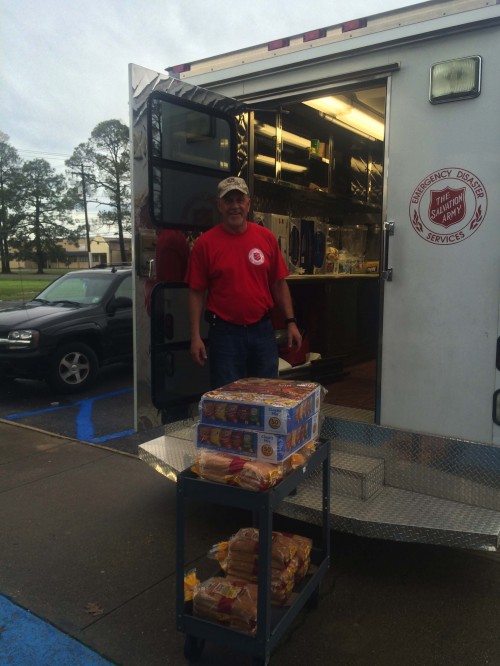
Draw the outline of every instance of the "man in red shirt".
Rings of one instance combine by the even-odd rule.
[[[249,191],[244,179],[230,176],[219,183],[217,204],[220,215],[220,223],[203,234],[195,243],[189,261],[186,280],[189,284],[189,306],[191,333],[191,355],[194,361],[204,366],[208,353],[200,334],[200,319],[205,306],[205,319],[210,323],[209,341],[210,361],[210,378],[213,389],[243,377],[252,376],[273,378],[278,376],[278,351],[269,314],[274,305],[278,306],[287,321],[289,346],[301,347],[302,339],[294,317],[291,297],[285,278],[289,274],[275,236],[267,229],[247,220],[250,204]]]

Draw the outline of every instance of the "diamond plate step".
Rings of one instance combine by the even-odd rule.
[[[331,493],[367,500],[379,493],[382,489],[384,482],[384,461],[380,459],[355,455],[338,451],[332,451],[331,456],[330,474],[331,482]]]

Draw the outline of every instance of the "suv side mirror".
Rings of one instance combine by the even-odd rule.
[[[112,299],[108,305],[107,310],[108,312],[112,313],[119,309],[132,308],[132,300],[130,297],[120,296]]]

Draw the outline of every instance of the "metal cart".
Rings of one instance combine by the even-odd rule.
[[[305,465],[297,469],[272,489],[262,492],[247,490],[201,479],[188,469],[180,473],[177,482],[177,542],[176,601],[177,629],[186,634],[184,652],[187,659],[194,662],[200,658],[206,639],[216,642],[252,656],[254,666],[266,666],[269,662],[271,652],[306,603],[317,606],[320,582],[329,568],[330,548],[329,506],[330,502],[330,440],[319,440],[317,448]],[[257,622],[256,636],[250,635],[192,615],[191,605],[184,602],[185,530],[185,500],[188,498],[252,511],[259,531],[259,551]],[[318,478],[318,491],[322,497],[322,545],[311,552],[312,573],[307,575],[295,590],[293,602],[290,606],[282,607],[271,606],[270,599],[271,577],[271,548],[273,524],[273,512],[282,500],[292,493],[300,483],[314,475]]]

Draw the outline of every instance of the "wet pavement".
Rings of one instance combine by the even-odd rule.
[[[4,612],[0,614],[0,662],[17,666],[79,665],[71,650],[75,641],[87,649],[85,666],[108,662],[122,666],[163,666],[188,664],[183,654],[184,636],[175,629],[175,540],[176,486],[133,455],[70,439],[0,419],[0,523],[1,527],[0,592]],[[322,584],[318,608],[304,609],[270,659],[272,666],[335,664],[342,666],[424,666],[500,664],[500,557],[498,553],[475,552],[423,545],[374,540],[332,532],[332,565]],[[236,509],[192,502],[187,509],[187,565],[196,567],[203,578],[213,567],[206,556],[210,546],[251,522],[248,514]],[[36,652],[15,657],[8,651],[18,630],[28,632],[18,621],[25,611],[48,626],[47,638],[23,641]],[[199,665],[236,666],[251,664],[249,657],[207,642]],[[315,535],[315,528],[276,515],[274,527]],[[62,662],[53,660],[47,648],[56,638],[72,640],[62,644]]]
[[[119,451],[137,454],[139,444],[161,435],[163,431],[162,427],[146,432],[136,432],[134,426],[134,409],[133,370],[129,364],[117,364],[102,368],[97,382],[87,390],[73,395],[55,394],[49,390],[43,381],[20,379],[0,383],[0,418],[48,432],[86,442],[100,444]]]

